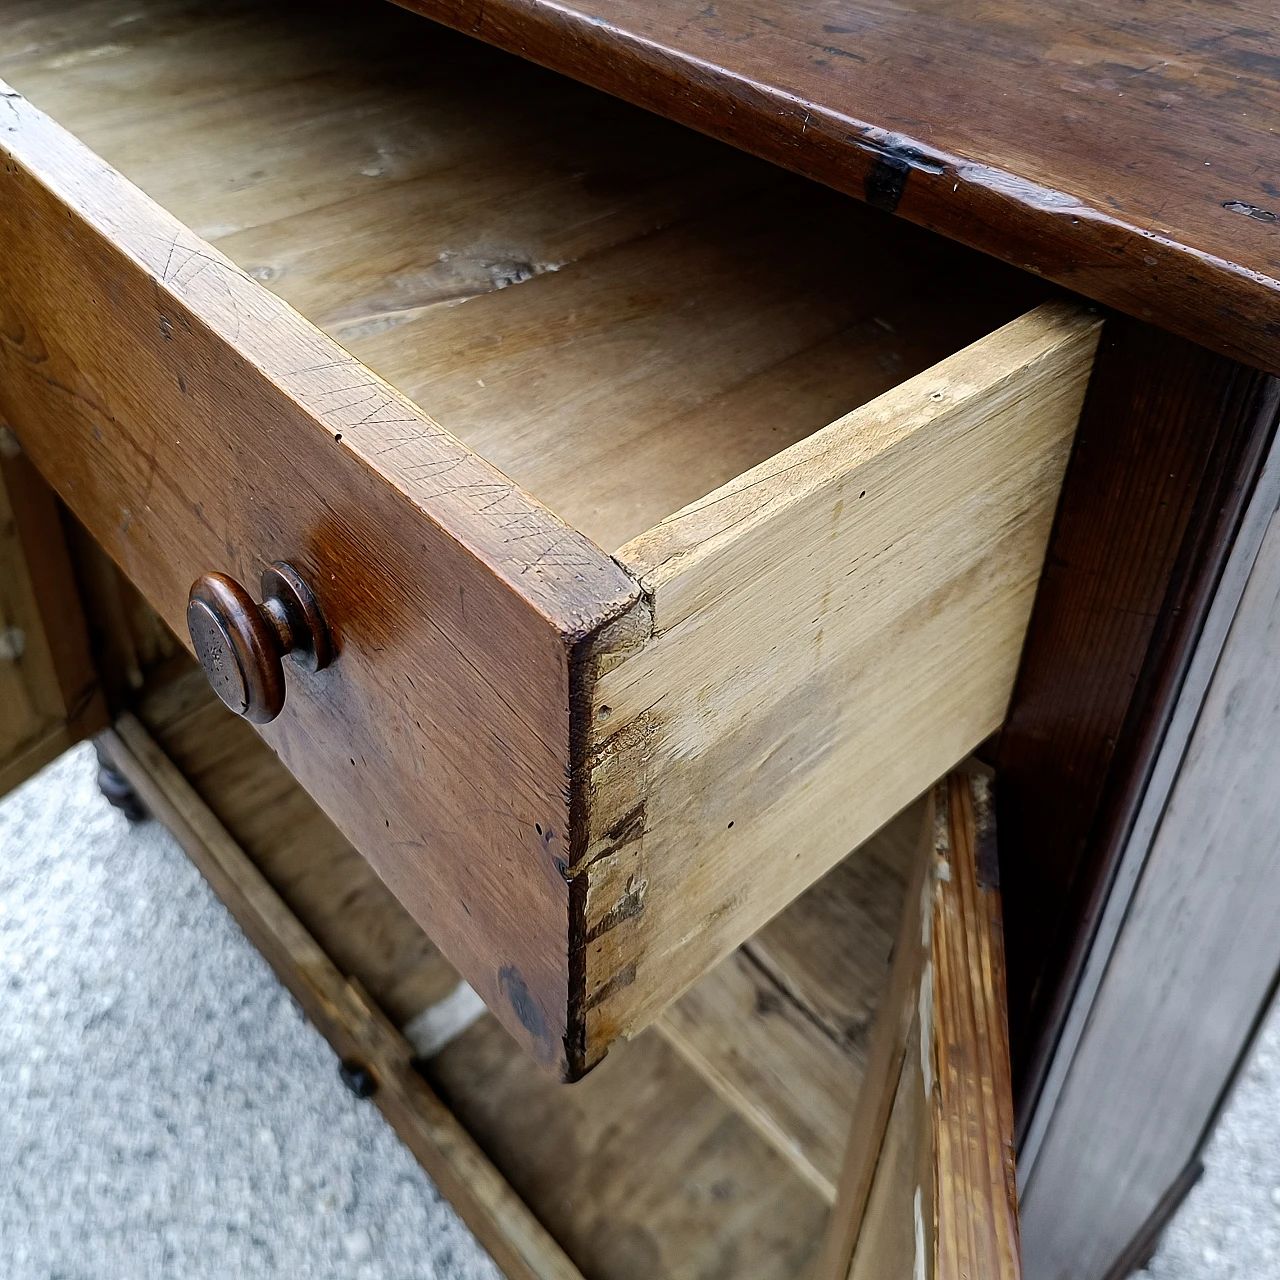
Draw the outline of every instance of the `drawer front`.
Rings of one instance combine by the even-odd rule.
[[[308,578],[335,637],[339,658],[321,673],[290,670],[285,712],[262,733],[517,1037],[543,1062],[565,1071],[572,886],[567,882],[572,661],[600,628],[635,604],[637,588],[611,559],[555,518],[7,87],[0,138],[0,407],[35,465],[174,629],[184,637],[187,591],[197,575],[213,569],[254,585],[267,562],[287,558]]]

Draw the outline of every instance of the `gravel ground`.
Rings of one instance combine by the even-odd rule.
[[[155,822],[132,828],[98,795],[92,749],[81,746],[0,803],[0,1275],[6,1280],[220,1280],[233,1277],[356,1280],[498,1280],[498,1272],[371,1104],[357,1100],[339,1083],[335,1057],[168,834]]]
[[[131,828],[96,792],[93,751],[81,746],[0,803],[0,1244],[0,1275],[6,1280],[219,1280],[236,1277],[342,1280],[497,1280],[498,1272],[372,1106],[355,1100],[338,1082],[335,1059],[171,838],[154,822]],[[1147,1273],[1154,1280],[1276,1280],[1280,1275],[1280,1021],[1274,1018],[1208,1152],[1207,1169]]]
[[[1280,1009],[1274,1009],[1205,1154],[1206,1171],[1167,1230],[1158,1253],[1143,1275],[1158,1280],[1280,1280]]]

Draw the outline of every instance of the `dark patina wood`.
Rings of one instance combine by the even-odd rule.
[[[1011,1029],[1020,1126],[1025,1128],[1158,748],[1275,424],[1280,381],[1141,323],[1114,317],[1104,333],[1064,489],[1007,723],[998,748]]]
[[[1273,129],[1280,112],[1280,59],[1272,45],[1274,10],[1263,0],[1192,6],[1169,0],[1119,7],[1102,1],[967,4],[956,0],[820,0],[805,4],[723,0],[700,7],[675,0],[598,0],[588,7],[552,0],[401,0],[407,7],[659,112],[1239,359],[1280,373],[1280,152]]]

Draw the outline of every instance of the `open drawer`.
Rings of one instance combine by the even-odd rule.
[[[289,560],[313,589],[338,654],[322,672],[290,667],[286,707],[262,734],[519,1040],[546,1066],[575,1077],[633,1033],[995,729],[1003,717],[1097,337],[1098,319],[1029,278],[380,2],[27,1],[0,6],[0,115],[0,410],[36,466],[173,628],[182,633],[191,582],[213,570],[253,586],[268,563]]]

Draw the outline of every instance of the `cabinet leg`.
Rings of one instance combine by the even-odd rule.
[[[97,783],[100,791],[112,806],[120,810],[131,823],[142,822],[150,816],[142,801],[126,778],[117,768],[104,748],[100,739],[94,743],[98,764]]]

